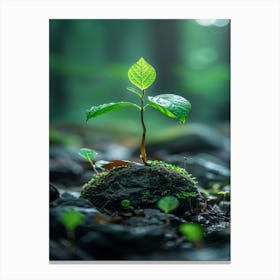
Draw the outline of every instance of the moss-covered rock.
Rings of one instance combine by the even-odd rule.
[[[203,199],[197,187],[197,183],[194,177],[183,169],[175,166],[158,162],[152,162],[151,166],[137,165],[116,168],[109,171],[102,172],[97,175],[85,185],[81,193],[81,197],[90,200],[98,209],[103,210],[105,209],[113,211],[122,210],[121,201],[125,199],[129,200],[134,208],[158,208],[156,203],[162,196],[172,195],[177,197],[180,201],[180,205],[176,211],[178,213],[183,213],[191,208],[193,212]],[[181,194],[191,192],[193,196],[187,199]]]

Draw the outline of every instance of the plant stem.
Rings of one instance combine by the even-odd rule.
[[[93,170],[97,175],[98,173],[98,172],[95,167],[95,166],[91,160],[89,161]]]
[[[166,211],[165,213],[165,217],[166,225],[165,223],[166,226],[169,225],[170,222],[169,221],[168,213]]]
[[[66,229],[66,231],[67,237],[70,243],[71,248],[72,247],[75,247],[75,233],[73,229]]]
[[[141,104],[141,108],[140,112],[142,128],[142,139],[141,144],[140,157],[145,165],[149,165],[147,164],[146,151],[145,145],[146,131],[146,127],[144,121],[144,90],[142,91]]]

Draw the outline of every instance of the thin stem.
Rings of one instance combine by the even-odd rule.
[[[95,167],[95,166],[91,160],[89,161],[93,170],[97,175],[98,173],[98,172]]]
[[[166,226],[169,225],[170,221],[169,222],[168,212],[165,212],[165,217],[166,225],[165,223]]]
[[[149,165],[147,163],[146,150],[145,146],[146,132],[146,127],[144,121],[144,90],[142,91],[141,104],[140,115],[141,119],[142,129],[142,139],[141,144],[140,157],[145,165]]]
[[[67,237],[70,243],[70,246],[73,247],[75,246],[75,233],[73,229],[66,229],[66,231]]]

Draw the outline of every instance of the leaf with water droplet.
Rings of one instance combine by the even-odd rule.
[[[169,117],[178,119],[181,123],[185,122],[188,116],[191,109],[191,104],[189,101],[182,97],[178,95],[172,94],[160,94],[162,95],[152,96],[148,96],[148,100],[151,101],[149,105],[160,111]]]

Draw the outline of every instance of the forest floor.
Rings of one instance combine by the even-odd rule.
[[[158,160],[184,168],[196,179],[197,183],[192,190],[198,192],[199,196],[191,201],[191,208],[188,200],[183,207],[168,214],[170,224],[166,225],[166,215],[158,208],[156,200],[145,201],[139,194],[146,196],[153,189],[157,189],[153,180],[142,173],[146,174],[138,156],[138,148],[112,139],[100,140],[91,147],[99,152],[97,159],[110,161],[115,159],[126,160],[138,163],[131,174],[119,173],[102,192],[102,199],[106,202],[105,206],[81,194],[84,185],[95,176],[89,164],[78,155],[79,147],[66,145],[61,141],[52,141],[50,147],[50,260],[55,261],[67,260],[114,261],[230,261],[230,148],[228,132],[224,133],[211,128],[198,126],[186,135],[181,135],[173,140],[168,139],[155,143],[148,143],[147,148],[149,159]],[[178,229],[180,224],[199,223],[204,229],[204,238],[199,242],[190,242]],[[71,209],[82,214],[84,218],[83,222],[69,235],[62,222],[63,214]],[[176,178],[166,172],[159,177],[166,177],[166,181],[162,181],[166,186],[165,193],[176,196],[178,190],[171,186],[173,180],[175,186]],[[127,198],[132,202],[128,208],[116,207],[122,198]],[[133,181],[126,186],[118,190],[124,176]],[[123,170],[130,167],[118,167],[116,171]],[[110,196],[105,192],[110,188]],[[137,177],[141,168],[141,176]]]

